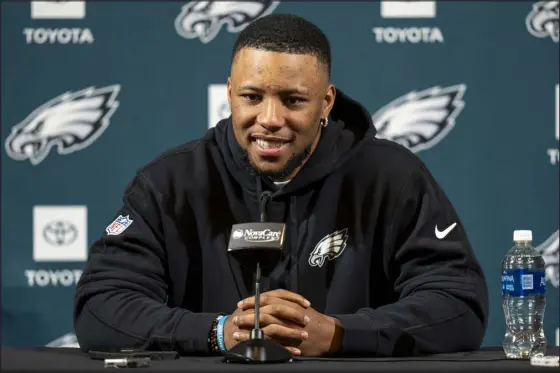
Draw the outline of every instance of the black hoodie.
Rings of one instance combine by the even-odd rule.
[[[183,354],[209,354],[207,338],[217,313],[233,313],[238,301],[253,294],[253,269],[243,267],[226,252],[232,224],[260,221],[259,205],[264,191],[272,193],[265,210],[269,221],[287,223],[283,260],[263,280],[262,291],[283,288],[304,296],[318,312],[338,318],[344,329],[341,353],[345,355],[388,356],[451,352],[478,348],[485,332],[488,314],[488,298],[486,281],[469,243],[465,230],[449,200],[418,157],[397,144],[376,138],[370,115],[363,107],[338,90],[328,125],[323,131],[318,146],[300,172],[287,184],[278,189],[270,179],[256,176],[246,169],[243,153],[234,137],[230,118],[221,121],[202,138],[166,152],[140,170],[125,191],[122,205],[105,231],[92,245],[89,258],[76,290],[74,327],[82,350],[132,347],[155,350],[176,350]]]

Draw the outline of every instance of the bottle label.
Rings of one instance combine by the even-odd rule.
[[[545,294],[546,286],[545,272],[543,271],[522,269],[518,269],[514,270],[506,270],[502,272],[502,295],[513,296],[521,296],[541,294]]]

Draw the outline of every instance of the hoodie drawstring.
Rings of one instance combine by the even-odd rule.
[[[293,292],[298,292],[299,278],[298,241],[299,227],[297,219],[297,209],[296,196],[292,195],[290,198],[289,215],[289,220],[287,223],[291,238],[289,255],[289,259],[288,263],[295,267],[295,271],[290,271],[290,287]],[[260,221],[264,222],[268,221],[266,211],[268,202],[272,199],[273,195],[270,191],[263,191],[261,177],[256,177],[257,196],[259,201]]]
[[[298,241],[299,227],[297,219],[296,198],[294,194],[290,198],[290,225],[293,230],[291,233],[291,244],[290,253],[292,265],[296,266],[295,267],[295,272],[292,272],[291,279],[291,287],[293,292],[298,293],[299,266],[298,249],[297,245]]]
[[[260,222],[268,222],[266,210],[267,208],[267,204],[272,197],[272,193],[269,191],[263,191],[262,188],[262,182],[261,180],[258,176],[256,180],[257,190],[257,196],[259,203],[259,208]]]
[[[262,182],[260,178],[260,177],[257,176],[256,179],[256,191],[257,199],[259,202],[260,204],[262,201]]]

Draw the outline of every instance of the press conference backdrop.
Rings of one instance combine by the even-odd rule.
[[[200,137],[220,119],[229,115],[224,86],[229,72],[231,49],[238,32],[254,19],[270,13],[295,13],[321,26],[333,45],[333,83],[366,106],[373,117],[380,136],[404,144],[424,160],[447,193],[463,221],[488,279],[491,307],[484,345],[501,345],[505,329],[501,300],[501,260],[511,246],[514,229],[533,229],[534,243],[546,260],[547,296],[545,331],[549,344],[558,345],[559,307],[558,251],[559,247],[558,121],[559,1],[527,2],[289,2],[283,1],[221,2],[205,1],[183,2],[18,2],[2,3],[2,236],[2,345],[76,346],[72,323],[73,294],[92,242],[104,233],[121,202],[122,192],[136,170],[166,149]]]

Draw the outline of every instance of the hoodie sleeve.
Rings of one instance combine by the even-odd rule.
[[[143,174],[138,174],[124,193],[123,204],[115,217],[124,217],[121,222],[113,225],[113,234],[104,233],[91,247],[89,257],[76,289],[74,311],[74,327],[80,347],[84,352],[93,349],[102,350],[124,348],[135,348],[147,350],[175,350],[181,353],[208,353],[207,340],[215,314],[209,313],[194,313],[185,309],[168,307],[166,302],[169,289],[166,280],[165,249],[163,243],[163,233],[157,193],[153,192]],[[118,229],[124,223],[125,229]]]
[[[384,263],[387,274],[398,297],[397,301],[375,309],[367,308],[358,310],[355,314],[341,315],[332,315],[340,320],[344,329],[341,354],[364,354],[372,356],[404,356],[452,352],[479,349],[486,329],[488,313],[488,297],[486,280],[468,240],[467,235],[451,203],[423,164],[418,171],[413,171],[406,181],[396,205],[389,217],[392,222],[386,229]]]

